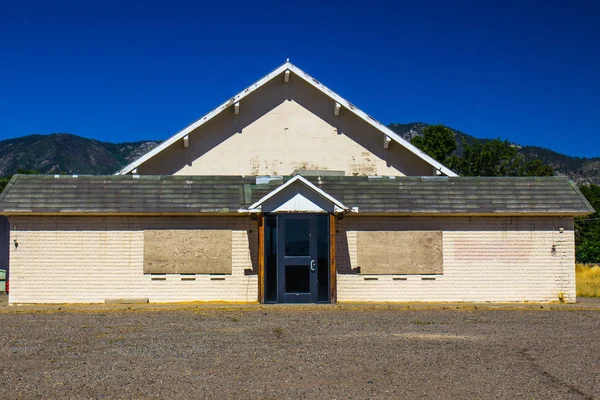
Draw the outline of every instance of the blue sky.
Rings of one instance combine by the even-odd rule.
[[[419,121],[444,124],[478,137],[499,137],[523,144],[538,145],[575,156],[600,157],[600,1],[417,1],[404,2],[262,1],[227,2],[175,1],[0,1],[0,139],[38,133],[66,132],[113,142],[167,138],[284,62],[286,58],[385,124]]]

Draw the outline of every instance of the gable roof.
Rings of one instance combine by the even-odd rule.
[[[457,174],[428,155],[404,139],[392,130],[352,104],[293,64],[287,61],[284,64],[265,76],[255,83],[223,103],[207,114],[160,144],[131,163],[115,173],[115,175],[123,175],[131,172],[146,161],[164,150],[213,118],[267,83],[289,70],[293,74],[308,83],[321,92],[333,100],[340,104],[342,108],[354,114],[389,137],[389,138],[402,146],[447,176],[458,176]]]
[[[240,212],[260,212],[262,204],[272,198],[296,182],[302,183],[303,185],[327,200],[334,205],[336,212],[346,211],[349,209],[344,204],[310,182],[305,178],[300,175],[296,175],[285,183],[261,198],[246,209],[241,209]]]
[[[7,215],[129,215],[180,215],[192,213],[212,213],[237,214],[240,209],[254,204],[293,178],[288,176],[264,180],[259,177],[225,176],[159,176],[153,175],[87,176],[15,175],[0,196],[0,214]],[[359,214],[424,215],[491,215],[496,216],[519,215],[590,215],[594,210],[572,181],[564,177],[489,178],[479,177],[414,177],[317,176],[302,178]]]

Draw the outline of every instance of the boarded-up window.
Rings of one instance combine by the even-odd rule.
[[[175,274],[232,274],[232,230],[144,230],[144,273]]]
[[[357,231],[357,247],[358,264],[361,274],[441,274],[443,269],[442,231]]]

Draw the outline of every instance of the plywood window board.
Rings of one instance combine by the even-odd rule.
[[[443,274],[443,248],[441,231],[357,231],[357,261],[361,274]]]
[[[144,274],[232,274],[232,230],[200,230],[186,229],[184,230],[144,230]]]

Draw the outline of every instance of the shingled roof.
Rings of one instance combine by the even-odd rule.
[[[87,176],[15,175],[0,196],[0,214],[75,214],[90,213],[115,214],[234,213],[258,200],[290,179],[292,177],[266,178],[231,176]],[[502,178],[467,177],[373,177],[323,176],[306,178],[316,186],[349,207],[358,207],[359,213],[422,214],[502,214],[585,215],[595,211],[573,182],[564,177]]]

